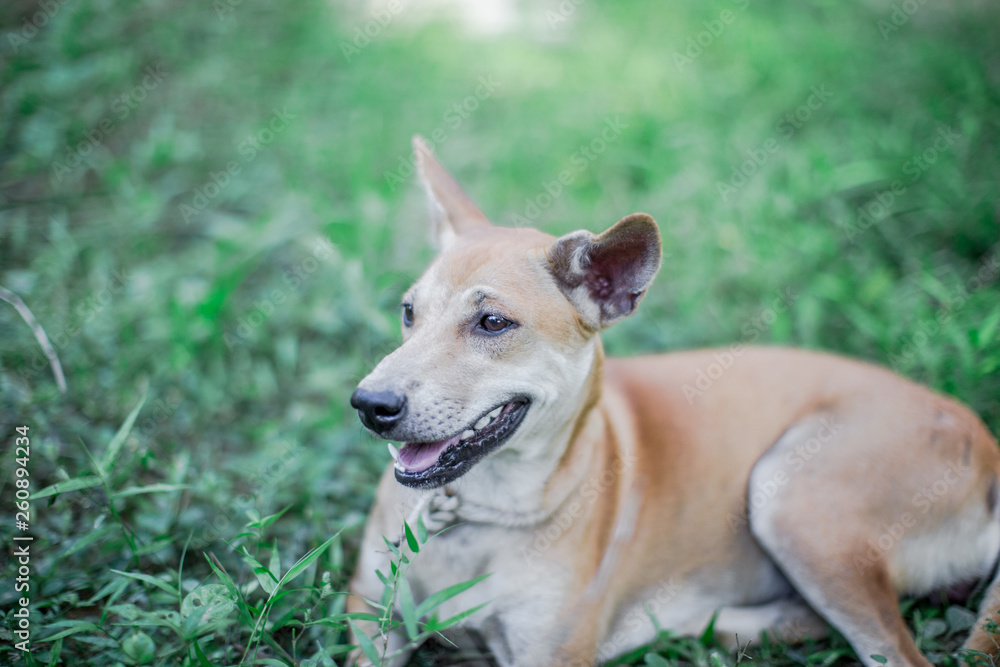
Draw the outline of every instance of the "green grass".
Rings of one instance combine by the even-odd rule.
[[[0,433],[9,462],[17,425],[30,426],[32,492],[70,479],[89,486],[42,497],[32,504],[32,664],[161,664],[236,664],[258,644],[257,659],[324,666],[348,640],[337,617],[385,450],[364,434],[346,401],[355,384],[398,340],[397,299],[430,258],[424,201],[410,177],[392,176],[409,156],[409,136],[437,134],[439,155],[498,224],[532,223],[553,233],[605,228],[629,211],[648,211],[662,224],[665,265],[638,315],[608,332],[605,346],[614,355],[753,341],[835,350],[886,365],[970,404],[996,433],[1000,430],[1000,294],[996,270],[1000,201],[1000,18],[989,2],[947,9],[929,2],[885,38],[878,25],[894,11],[890,2],[581,3],[564,23],[532,8],[517,31],[490,36],[468,34],[455,21],[423,21],[409,4],[348,61],[343,48],[371,18],[367,9],[341,3],[85,1],[49,4],[18,0],[0,8],[0,284],[21,297],[52,339],[69,386],[61,395],[39,345],[14,308],[0,302]],[[948,665],[964,631],[945,620],[948,602],[906,603],[907,615],[936,664]],[[847,644],[836,638],[823,644],[751,648],[757,665],[849,664]],[[628,664],[733,664],[735,659],[693,640],[662,638],[654,647],[662,659],[636,654]],[[0,587],[0,660],[10,660],[15,591]],[[264,609],[272,579],[343,529]],[[582,152],[616,118],[622,127],[592,160]],[[449,109],[474,94],[482,79],[495,82],[465,117]],[[741,161],[755,158],[745,183],[719,194]],[[548,205],[543,195],[564,169],[574,180]],[[14,501],[13,465],[4,461],[0,497]],[[688,62],[677,57],[709,29],[703,49]],[[792,306],[772,319],[767,309],[783,293]],[[917,166],[943,130],[956,135]],[[24,27],[41,10],[46,25],[35,34]],[[811,101],[805,122],[782,120]],[[858,225],[859,207],[875,214],[872,224]],[[140,403],[132,431],[118,429]],[[0,535],[8,545],[13,524],[3,520]]]

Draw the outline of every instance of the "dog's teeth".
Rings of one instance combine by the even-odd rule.
[[[490,412],[488,416],[492,420],[497,418],[501,412],[504,406],[500,406],[495,409],[491,412]]]
[[[387,443],[389,452],[392,457],[396,462],[399,458],[399,449],[390,442]]]
[[[487,414],[477,422],[474,427],[475,430],[480,430],[486,426],[490,423],[491,419]]]
[[[466,440],[474,436],[475,435],[475,431],[470,429],[465,431],[461,434],[460,440]]]

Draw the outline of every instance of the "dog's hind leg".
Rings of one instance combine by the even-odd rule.
[[[847,638],[864,664],[871,666],[880,664],[876,656],[883,656],[894,667],[931,665],[921,654],[910,636],[898,609],[898,597],[892,587],[884,562],[877,562],[861,571],[850,564],[854,553],[864,553],[863,542],[845,543],[823,532],[823,525],[816,525],[811,532],[803,530],[801,525],[794,527],[794,539],[784,530],[790,527],[783,517],[775,516],[769,521],[751,521],[754,533],[785,573],[793,585],[805,599]]]
[[[1000,654],[1000,568],[998,568],[996,575],[986,590],[980,606],[978,619],[970,635],[963,645],[962,650],[981,653],[994,658]]]
[[[979,444],[973,447],[966,432],[949,425],[936,430],[911,414],[896,431],[880,428],[871,415],[856,407],[846,415],[814,414],[793,425],[754,466],[747,489],[751,532],[809,604],[843,634],[866,665],[925,666],[931,664],[921,655],[898,610],[898,593],[920,594],[983,574],[990,567],[1000,546],[1000,527],[988,494],[994,479],[995,452]],[[924,489],[936,489],[933,499],[920,496]]]

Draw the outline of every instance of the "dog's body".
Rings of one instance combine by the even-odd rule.
[[[489,600],[465,625],[480,632],[501,665],[593,665],[654,639],[653,615],[661,628],[687,634],[701,632],[716,612],[716,633],[755,641],[762,631],[787,640],[824,636],[828,628],[820,615],[840,630],[868,666],[884,655],[890,665],[926,665],[898,613],[897,594],[920,594],[987,576],[1000,553],[999,452],[991,435],[969,409],[881,369],[825,354],[774,348],[741,348],[605,361],[598,331],[633,311],[660,264],[658,231],[649,216],[631,215],[600,236],[580,231],[557,240],[534,230],[492,227],[420,142],[414,142],[444,251],[404,300],[404,344],[365,378],[352,400],[368,426],[388,439],[416,443],[404,446],[381,482],[352,587],[351,610],[360,611],[383,590],[374,570],[388,571],[383,535],[396,538],[405,519],[446,506],[456,525],[424,546],[408,570],[416,599],[488,572],[491,577],[442,606],[442,619]],[[1000,583],[991,583],[967,648],[996,654],[996,644],[983,626],[1000,610]],[[689,388],[712,367],[721,371],[707,390],[692,394]]]

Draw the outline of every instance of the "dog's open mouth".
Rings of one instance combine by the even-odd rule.
[[[479,461],[511,437],[527,412],[529,403],[526,399],[520,398],[494,408],[460,433],[447,439],[433,442],[413,442],[405,444],[397,450],[390,443],[390,449],[395,459],[395,478],[402,484],[416,488],[424,488],[440,486],[461,477]]]

